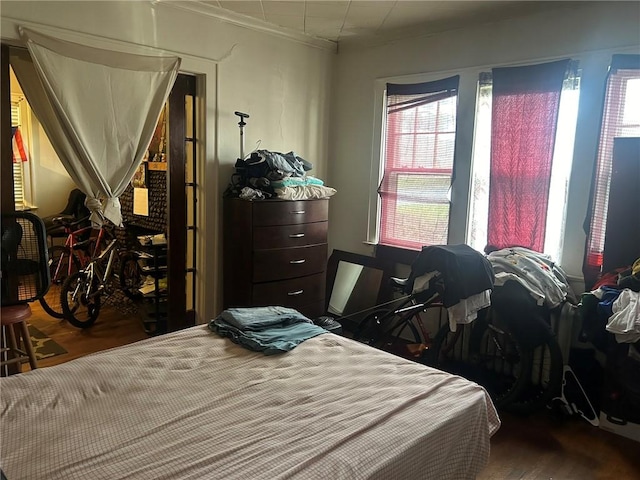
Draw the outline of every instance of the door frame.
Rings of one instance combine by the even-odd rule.
[[[167,331],[175,331],[195,324],[195,312],[187,312],[186,289],[187,266],[186,262],[188,221],[187,216],[187,205],[186,158],[186,138],[185,97],[189,95],[195,98],[196,90],[196,77],[179,73],[169,96],[168,121],[169,134],[168,139],[169,153],[167,179],[167,193],[168,209],[167,213],[168,269],[168,286],[169,294],[167,310]],[[198,163],[197,155],[194,159],[196,167]]]
[[[0,201],[0,209],[2,213],[11,213],[15,211],[13,178],[12,151],[11,144],[12,140],[11,129],[11,110],[9,56],[9,46],[5,44],[1,44],[0,99],[0,155],[0,192],[1,196]]]
[[[196,84],[196,92],[194,103],[197,113],[195,120],[195,127],[199,137],[195,140],[199,182],[196,189],[199,208],[196,213],[198,228],[195,241],[197,258],[195,324],[202,324],[219,310],[221,305],[221,293],[216,290],[212,296],[212,285],[218,285],[221,274],[217,271],[220,264],[221,240],[216,240],[219,234],[218,219],[218,210],[221,202],[219,192],[217,151],[216,144],[217,134],[216,130],[218,110],[217,85],[218,79],[218,60],[190,54],[101,37],[51,26],[31,25],[39,28],[48,34],[73,42],[130,53],[153,55],[176,55],[182,59],[180,72],[194,76]],[[2,108],[2,112],[7,112],[7,121],[3,120],[0,135],[2,139],[2,155],[1,168],[11,169],[11,154],[9,149],[4,148],[5,142],[11,142],[10,115],[10,108]],[[17,34],[18,24],[8,19],[3,19],[3,26],[7,25],[0,40],[8,53],[10,47],[25,48]],[[2,198],[7,197],[7,209],[14,209],[11,175],[1,175],[3,182],[9,182],[11,189],[2,187]],[[9,64],[9,56],[3,48],[2,55],[3,66],[6,58],[6,89],[7,101],[10,101]],[[208,205],[208,212],[203,208]]]

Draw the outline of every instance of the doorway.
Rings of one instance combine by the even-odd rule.
[[[196,76],[179,74],[167,102],[166,111],[167,134],[166,143],[167,151],[165,177],[165,212],[166,222],[164,230],[167,240],[167,279],[166,324],[158,333],[178,330],[195,324],[196,298],[196,279],[197,189],[196,119],[197,117],[195,96],[196,86]],[[10,102],[11,92],[9,76],[9,61],[10,53],[8,45],[2,45],[1,95],[2,99],[2,157],[1,161],[2,193],[1,208],[4,213],[15,210],[12,177],[11,138],[11,120],[7,106]]]

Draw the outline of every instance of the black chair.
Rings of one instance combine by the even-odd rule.
[[[31,315],[29,303],[39,299],[47,292],[50,282],[46,236],[46,232],[43,221],[35,215],[27,212],[18,212],[10,214],[1,214],[1,260],[0,293],[1,303],[0,318],[5,344],[1,350],[0,367],[17,364],[17,371],[20,372],[20,365],[28,361],[32,369],[38,368],[28,329],[27,320]]]
[[[53,221],[57,218],[61,218],[67,222],[74,222],[83,219],[90,215],[90,211],[84,204],[86,196],[82,191],[76,188],[71,191],[69,195],[67,204],[64,210],[60,213],[48,216],[42,219],[44,223],[47,234],[50,238],[57,237],[66,237],[65,227],[60,223]],[[83,226],[85,225],[80,225],[79,228]]]

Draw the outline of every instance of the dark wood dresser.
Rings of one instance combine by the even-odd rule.
[[[328,199],[298,201],[270,200],[247,201],[236,198],[225,198],[223,234],[224,308],[243,306],[261,306],[276,305],[292,307],[312,319],[325,313],[325,302],[327,251]]]

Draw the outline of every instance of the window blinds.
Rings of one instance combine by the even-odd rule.
[[[15,151],[13,155],[14,159],[12,164],[13,168],[14,201],[16,210],[20,210],[24,208],[26,203],[25,199],[24,182],[24,170],[23,161],[16,161],[15,147],[12,142],[12,149]],[[19,103],[11,101],[11,115],[12,139],[16,135],[12,133],[21,125],[21,119]]]
[[[455,146],[457,102],[459,75],[437,81],[417,84],[388,84],[383,177],[378,190],[381,200],[380,231],[380,244],[419,250],[424,245],[447,244],[450,204],[449,195],[452,179]]]
[[[606,86],[605,101],[602,118],[599,144],[592,186],[590,211],[585,222],[588,226],[587,241],[583,270],[585,281],[589,286],[595,280],[602,266],[612,164],[614,138],[640,136],[640,117],[638,106],[640,99],[640,55],[613,55]]]

